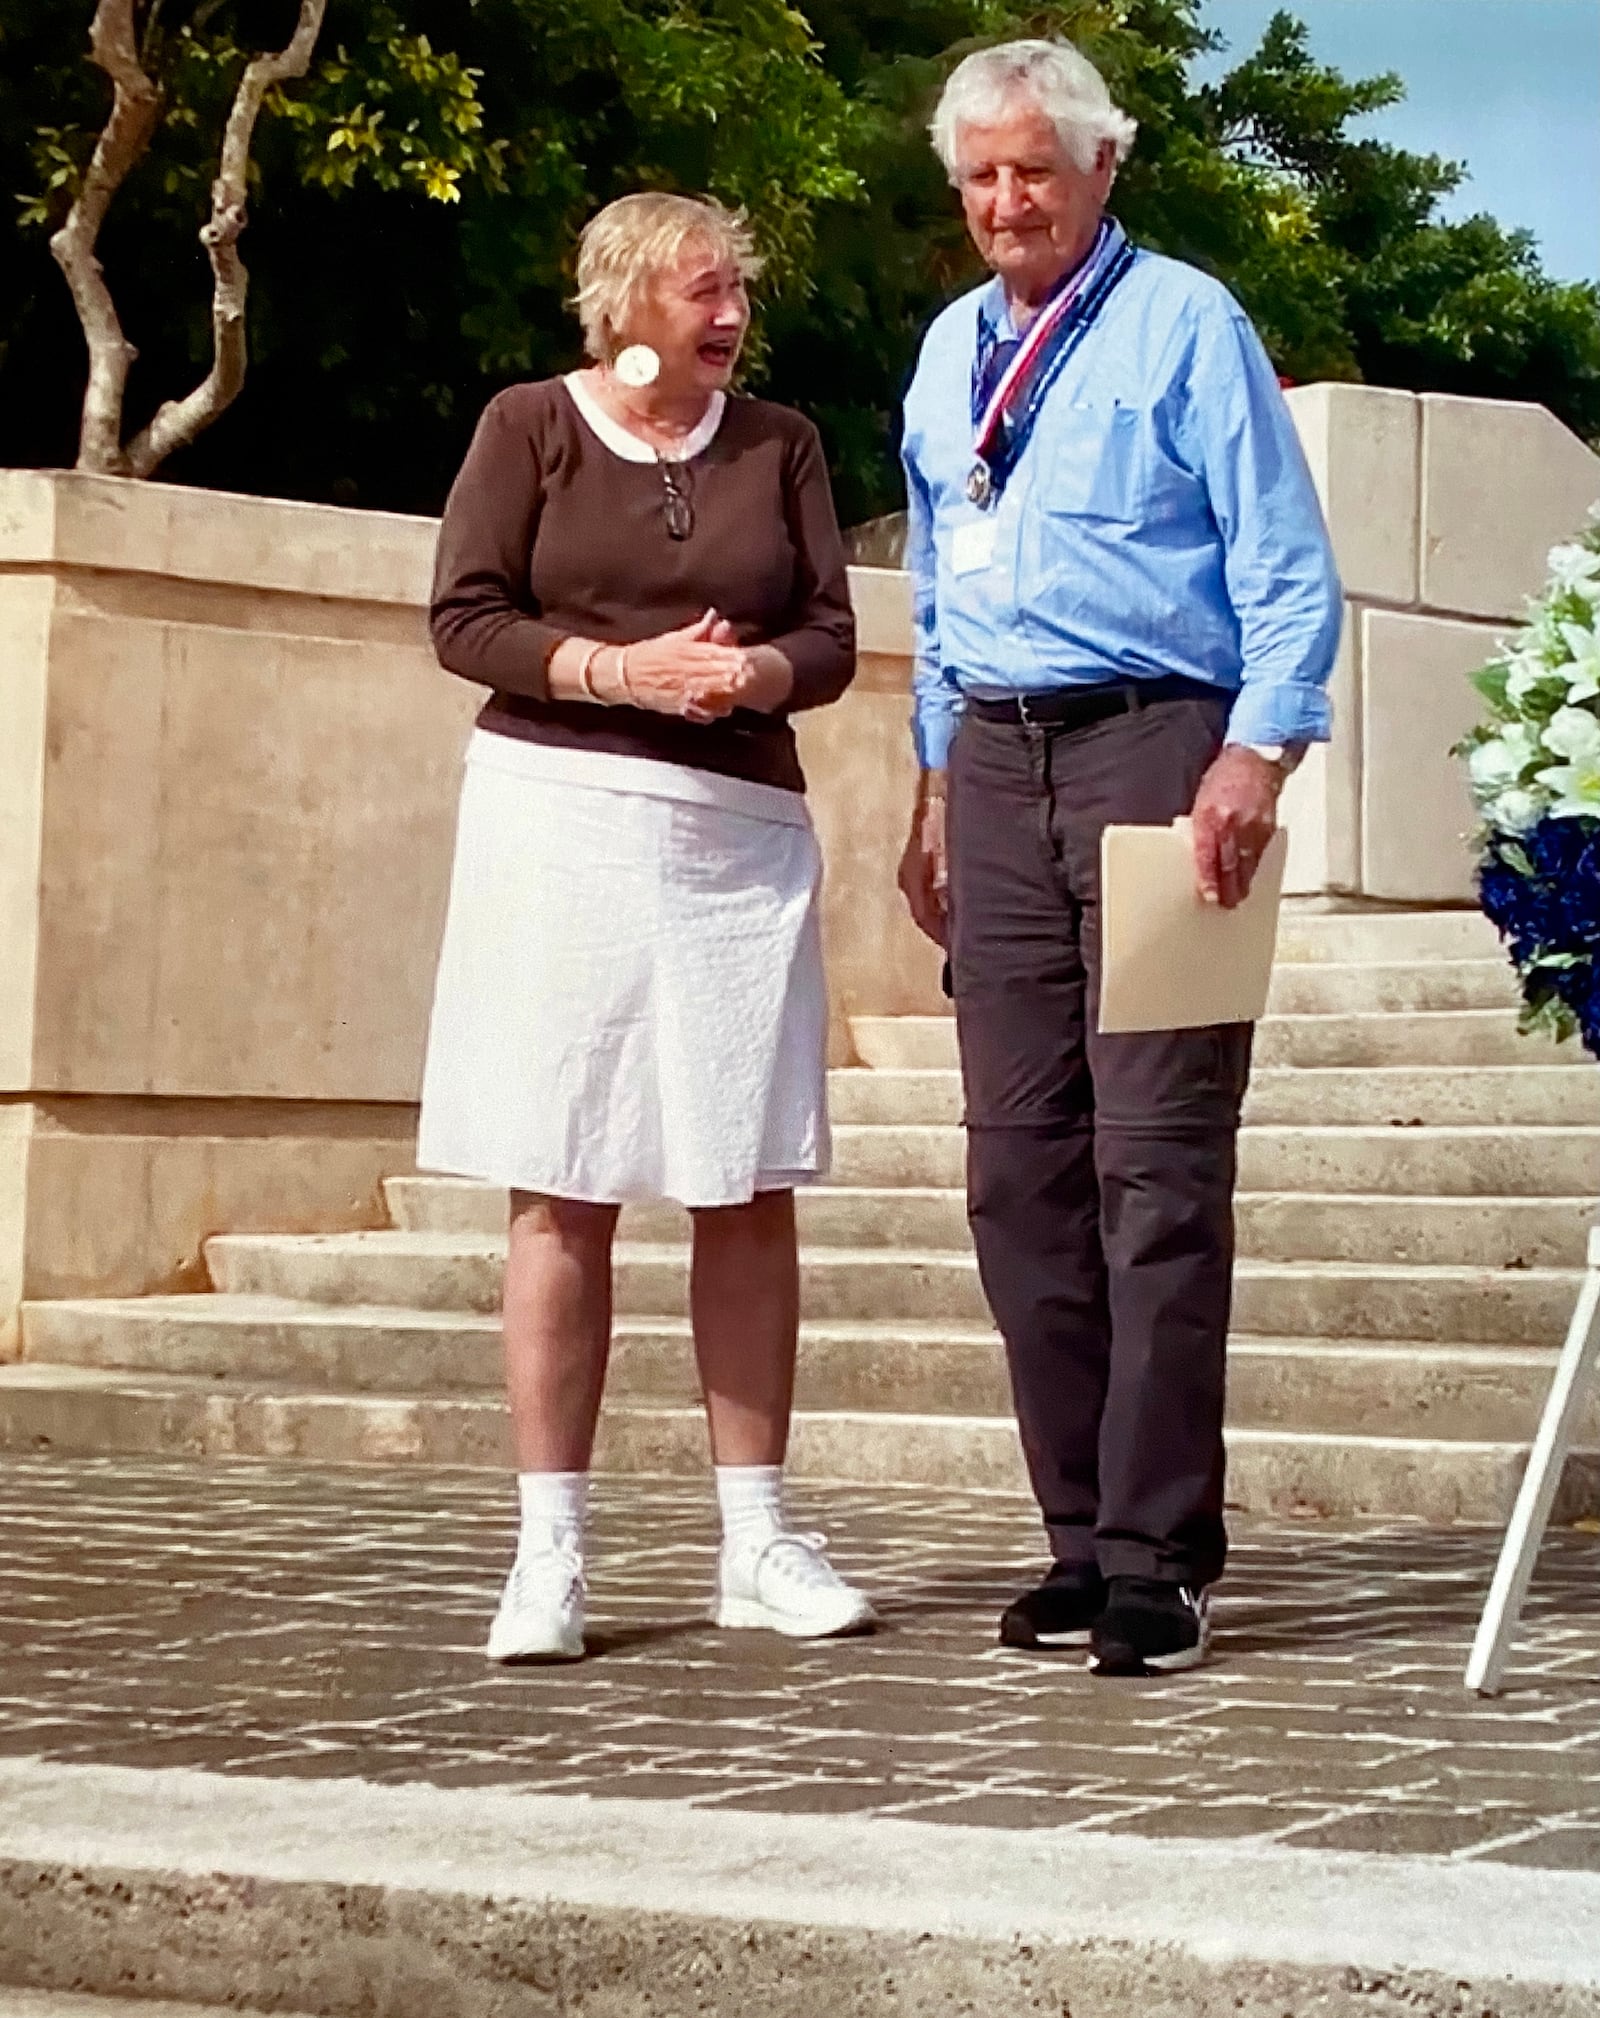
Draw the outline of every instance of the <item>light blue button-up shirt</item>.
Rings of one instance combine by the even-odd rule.
[[[1188,265],[1142,250],[1045,397],[1034,432],[997,503],[982,513],[964,494],[973,459],[970,388],[980,315],[1010,334],[1004,291],[998,279],[954,302],[929,328],[906,400],[904,445],[915,622],[914,731],[921,765],[943,769],[967,690],[1040,692],[1121,678],[1185,675],[1235,695],[1228,740],[1260,745],[1326,740],[1331,724],[1326,688],[1341,631],[1341,592],[1318,500],[1273,368],[1246,315],[1223,286]],[[961,532],[987,518],[993,530]]]

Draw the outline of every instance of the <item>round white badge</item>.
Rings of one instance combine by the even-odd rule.
[[[617,355],[612,368],[618,380],[630,388],[641,389],[653,384],[660,375],[661,359],[654,349],[644,344],[635,344],[626,347]]]

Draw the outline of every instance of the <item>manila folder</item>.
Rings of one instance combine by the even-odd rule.
[[[1150,1031],[1258,1020],[1266,1008],[1288,834],[1280,828],[1262,855],[1248,897],[1231,911],[1205,902],[1197,891],[1190,821],[1184,817],[1168,827],[1113,825],[1103,831],[1101,859],[1101,978],[1099,1028],[1104,1033]]]

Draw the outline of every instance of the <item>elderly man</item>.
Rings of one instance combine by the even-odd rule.
[[[906,401],[904,442],[916,624],[915,733],[922,774],[900,881],[919,926],[947,950],[967,1102],[969,1212],[984,1289],[1005,1341],[1022,1442],[1054,1559],[1047,1577],[1003,1613],[1001,1640],[1030,1647],[1088,1646],[1096,1673],[1139,1674],[1195,1666],[1208,1649],[1207,1591],[1225,1564],[1222,1427],[1237,1125],[1252,1039],[1248,1024],[1125,1036],[1097,1032],[1099,837],[1108,822],[1163,823],[1193,813],[1198,888],[1222,906],[1240,902],[1274,826],[1277,794],[1307,744],[1328,735],[1326,685],[1340,630],[1340,593],[1317,501],[1273,370],[1247,318],[1222,285],[1184,264],[1134,248],[1103,208],[1135,132],[1092,65],[1066,43],[1023,40],[968,56],[950,77],[931,129],[992,280],[943,312],[929,330]]]

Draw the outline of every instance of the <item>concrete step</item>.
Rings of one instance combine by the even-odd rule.
[[[1346,1067],[1521,1065],[1564,1063],[1587,1067],[1593,1064],[1576,1041],[1557,1046],[1546,1038],[1519,1036],[1514,1015],[1502,1007],[1409,1013],[1271,1014],[1257,1027],[1255,1066]],[[863,1066],[874,1069],[924,1071],[955,1068],[958,1061],[953,1017],[853,1017],[850,1031]]]
[[[23,1305],[23,1362],[124,1370],[130,1373],[286,1383],[298,1388],[336,1393],[494,1394],[502,1387],[500,1320],[490,1312],[418,1310],[392,1306],[333,1306],[278,1297],[214,1293],[126,1298],[49,1300]],[[627,1378],[621,1326],[612,1379]]]
[[[1393,1122],[1435,1125],[1536,1126],[1583,1124],[1600,1126],[1600,1072],[1591,1061],[1566,1064],[1531,1062],[1516,1065],[1313,1068],[1260,1065],[1253,1075],[1245,1110],[1247,1124],[1381,1125]],[[953,1068],[919,1071],[851,1069],[830,1074],[830,1111],[836,1125],[958,1125],[962,1114],[960,1074]]]
[[[341,1462],[506,1465],[511,1457],[503,1405],[491,1396],[337,1395],[276,1384],[23,1363],[0,1367],[0,1448],[64,1453],[252,1457]],[[1514,1494],[1527,1453],[1519,1443],[1376,1436],[1346,1437],[1248,1428],[1230,1432],[1229,1503],[1246,1510],[1344,1515],[1412,1516],[1437,1522],[1502,1518]],[[1006,1417],[804,1410],[795,1417],[790,1464],[796,1477],[1016,1490],[1024,1481],[1014,1427]],[[602,1469],[687,1475],[703,1473],[708,1458],[701,1410],[618,1401],[604,1410],[595,1462]],[[1556,1518],[1588,1518],[1600,1505],[1600,1461],[1581,1451],[1570,1459]]]
[[[1256,1067],[1503,1066],[1563,1063],[1581,1065],[1592,1062],[1575,1041],[1557,1046],[1546,1037],[1519,1035],[1515,1017],[1505,1010],[1473,1009],[1442,1013],[1375,1015],[1300,1015],[1269,1017],[1258,1026],[1255,1050]],[[922,1041],[930,1052],[935,1048],[931,1033]],[[953,1030],[948,1039],[953,1057]]]
[[[1260,1064],[1254,1072],[1245,1111],[1246,1124],[1371,1125],[1420,1122],[1438,1126],[1478,1125],[1508,1127],[1584,1124],[1600,1126],[1600,1074],[1593,1062],[1566,1064],[1534,1062],[1496,1066],[1409,1065],[1310,1068]],[[952,1065],[924,1070],[846,1068],[830,1073],[830,1113],[836,1126],[958,1126],[962,1118],[962,1091],[959,1071]],[[391,1204],[398,1224],[407,1206],[406,1179],[391,1180]]]
[[[1360,1439],[1366,1437],[1531,1443],[1547,1398],[1558,1357],[1557,1345],[1539,1347],[1266,1338],[1242,1334],[1229,1341],[1229,1421],[1238,1427]],[[1600,1448],[1600,1387],[1587,1394],[1574,1443]]]
[[[1237,1241],[1240,1258],[1273,1261],[1344,1261],[1422,1266],[1473,1265],[1485,1268],[1580,1268],[1585,1262],[1588,1229],[1600,1216],[1595,1197],[1537,1198],[1401,1195],[1375,1193],[1247,1192],[1236,1196]]]
[[[397,1305],[414,1309],[492,1312],[498,1305],[505,1243],[494,1238],[402,1233],[291,1237],[256,1235],[223,1236],[207,1243],[207,1258],[216,1288],[230,1294],[281,1297],[330,1305]],[[987,1316],[971,1255],[954,1250],[809,1249],[802,1261],[802,1292],[808,1317],[982,1322]],[[678,1244],[618,1242],[614,1264],[615,1308],[626,1316],[676,1315],[687,1306],[687,1251]]]
[[[1423,1013],[1493,1008],[1514,1008],[1520,999],[1515,974],[1505,957],[1478,960],[1370,962],[1287,962],[1275,967],[1268,996],[1268,1014],[1366,1014]]]
[[[44,1303],[28,1306],[25,1339],[27,1363],[288,1383],[299,1388],[351,1393],[498,1394],[502,1378],[498,1322],[490,1315],[372,1308],[345,1310],[272,1298],[217,1295]],[[998,1337],[986,1322],[925,1324],[912,1322],[808,1322],[802,1329],[798,1405],[824,1409],[906,1407],[929,1413],[1005,1413],[1009,1400]],[[614,1397],[688,1402],[699,1394],[688,1320],[668,1316],[618,1318],[606,1391]]]
[[[1239,1194],[1236,1213],[1240,1256],[1249,1259],[1562,1267],[1583,1265],[1588,1227],[1600,1214],[1594,1197],[1402,1196],[1384,1193],[1253,1192]],[[803,1246],[971,1251],[963,1193],[955,1187],[819,1187],[798,1193],[797,1214]],[[390,1180],[387,1191],[400,1230],[495,1239],[505,1222],[505,1196],[493,1188],[447,1178],[412,1177]],[[620,1230],[629,1241],[672,1244],[688,1238],[688,1214],[667,1203],[626,1208]]]
[[[1242,1332],[1311,1339],[1333,1338],[1547,1347],[1559,1344],[1569,1324],[1582,1271],[1563,1269],[1500,1270],[1466,1266],[1426,1267],[1315,1261],[1239,1263],[1235,1270],[1234,1325]]]
[[[1544,1345],[1559,1339],[1569,1320],[1578,1277],[1574,1270],[1246,1261],[1235,1270],[1235,1323],[1242,1330],[1273,1335]],[[424,1310],[492,1312],[499,1302],[504,1243],[479,1238],[393,1233],[309,1236],[224,1235],[206,1244],[215,1287],[226,1293],[335,1305],[385,1305]],[[802,1307],[809,1320],[982,1323],[988,1315],[972,1256],[955,1252],[817,1248],[802,1255]],[[627,1243],[615,1250],[614,1306],[624,1317],[676,1316],[686,1306],[687,1256],[679,1246]]]
[[[837,1124],[957,1124],[961,1121],[963,1101],[960,1073],[954,1065],[926,1071],[855,1068],[837,1068],[829,1074],[829,1106],[832,1121]]]
[[[501,1381],[499,1331],[493,1316],[372,1308],[344,1310],[277,1299],[211,1295],[41,1303],[25,1307],[26,1364],[288,1386],[331,1395],[495,1396]],[[1240,1336],[1230,1346],[1229,1418],[1236,1427],[1514,1442],[1531,1441],[1555,1362],[1555,1349]],[[988,1324],[817,1321],[803,1326],[796,1405],[805,1410],[1006,1416],[1012,1405],[1000,1341]],[[619,1320],[607,1384],[612,1400],[688,1403],[699,1393],[687,1320],[639,1317]],[[1589,1395],[1577,1442],[1600,1445],[1600,1388]]]
[[[1329,1125],[1350,1126],[1413,1125],[1515,1128],[1560,1125],[1600,1126],[1600,1071],[1591,1064],[1556,1065],[1329,1068],[1261,1067],[1253,1075],[1245,1109],[1246,1125]],[[940,1115],[905,1117],[940,1119]]]
[[[947,1014],[935,1016],[854,1016],[849,1020],[852,1040],[863,1067],[873,1070],[921,1072],[956,1069],[959,1063],[953,1015]]]
[[[903,1186],[842,1188],[827,1185],[801,1188],[796,1195],[797,1221],[803,1245],[966,1249],[969,1245],[964,1199],[960,1188]],[[407,1231],[498,1237],[505,1227],[507,1196],[497,1189],[458,1179],[411,1176],[387,1180],[385,1191],[396,1228]],[[688,1240],[690,1215],[670,1201],[624,1207],[618,1230],[624,1240],[655,1242]]]
[[[1224,1594],[1220,1667],[1200,1685],[1092,1691],[1064,1668],[977,1652],[1001,1569],[989,1558],[929,1573],[913,1547],[884,1567],[887,1643],[812,1648],[710,1642],[677,1592],[614,1590],[607,1560],[596,1592],[607,1657],[597,1673],[483,1675],[473,1667],[492,1568],[464,1546],[452,1638],[401,1645],[411,1616],[436,1636],[422,1589],[391,1624],[371,1590],[352,1600],[353,1645],[330,1655],[327,1629],[278,1650],[253,1638],[237,1650],[317,1692],[331,1749],[391,1675],[426,1675],[403,1695],[415,1756],[374,1784],[285,1746],[281,1776],[114,1765],[22,1759],[0,1763],[0,1882],[7,1892],[5,1966],[21,1980],[355,2018],[807,2018],[955,2018],[958,2012],[1089,2018],[1309,2018],[1595,2018],[1600,1882],[1592,1872],[1497,1860],[1582,1853],[1584,1826],[1553,1827],[1556,1775],[1584,1771],[1581,1736],[1527,1689],[1500,1711],[1462,1699],[1451,1718],[1442,1674],[1458,1657],[1446,1629],[1413,1620],[1414,1595],[1350,1567],[1311,1619],[1291,1546],[1275,1575],[1253,1565]],[[565,1792],[494,1764],[559,1732],[574,1754],[587,1711],[590,1741]],[[1372,1820],[1384,1853],[1322,1851],[1309,1825],[1338,1801]],[[762,1769],[776,1755],[795,1776],[786,1789],[731,1797],[707,1767]],[[684,1670],[659,1718],[632,1652],[641,1644]],[[991,1803],[930,1801],[940,1774],[993,1772]],[[856,1704],[872,1716],[860,1781],[838,1771]],[[1421,1596],[1460,1616],[1464,1578],[1429,1565]],[[457,1767],[443,1740],[465,1723],[486,1733],[484,1765]],[[1438,1855],[1468,1812],[1489,1856]],[[919,1802],[915,1815],[875,1812],[874,1795]],[[915,1635],[932,1613],[943,1674]],[[1105,1762],[1094,1805],[1074,1788]],[[1295,1645],[1322,1627],[1337,1651]],[[1564,1710],[1582,1680],[1549,1688]],[[1465,1810],[1480,1783],[1496,1806]]]
[[[1275,956],[1278,963],[1315,962],[1400,964],[1417,962],[1504,959],[1497,931],[1477,909],[1427,911],[1315,910],[1288,899],[1281,910]]]
[[[1600,1129],[1589,1127],[1294,1127],[1251,1126],[1241,1133],[1239,1150],[1239,1184],[1249,1191],[1373,1192],[1405,1195],[1584,1196],[1600,1192]]]
[[[1250,1191],[1341,1191],[1467,1195],[1529,1195],[1578,1196],[1600,1191],[1600,1127],[1310,1127],[1250,1126],[1240,1136],[1239,1184]],[[847,1187],[958,1187],[965,1179],[965,1140],[959,1127],[845,1126],[835,1129],[832,1183]]]

